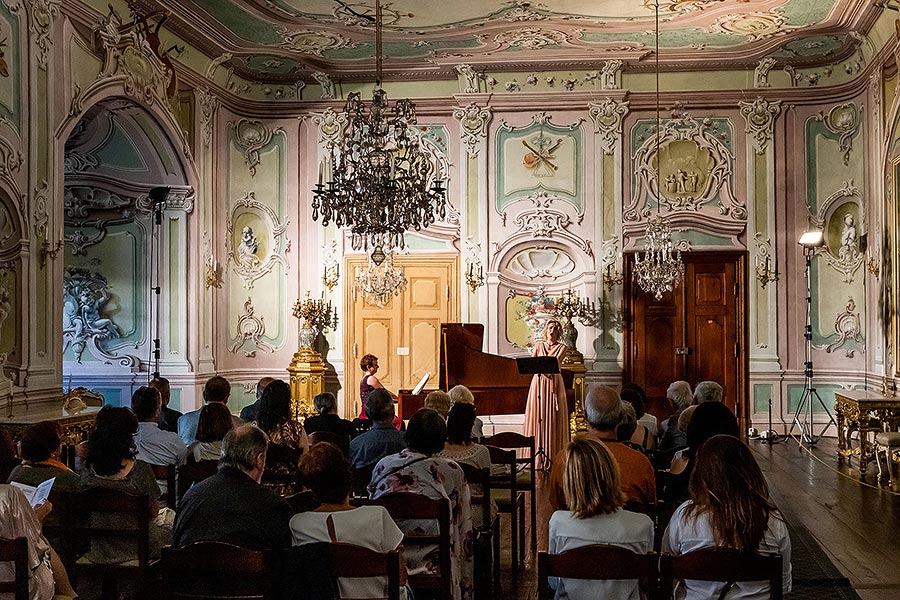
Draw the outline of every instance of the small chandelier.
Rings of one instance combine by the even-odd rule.
[[[657,180],[657,198],[656,215],[648,219],[643,257],[638,251],[635,258],[633,278],[635,282],[647,293],[652,294],[659,301],[665,292],[671,292],[683,280],[684,268],[680,251],[675,252],[668,223],[660,214],[662,188],[659,184],[661,180],[662,160],[660,149],[661,133],[659,67],[659,0],[655,1],[655,23],[656,45],[655,59],[656,95],[656,168],[653,175]]]
[[[376,83],[371,102],[367,107],[357,92],[349,93],[344,110],[346,126],[339,141],[329,148],[329,171],[327,184],[323,182],[323,172],[313,191],[312,218],[317,221],[321,215],[323,226],[333,222],[338,226],[350,228],[352,249],[384,255],[405,247],[404,233],[409,230],[419,230],[446,216],[446,190],[441,179],[435,178],[434,166],[422,149],[420,139],[411,126],[416,123],[415,106],[409,99],[398,100],[391,107],[386,92],[381,88],[382,70],[382,13],[380,0],[376,0],[374,21],[376,36]],[[372,16],[355,13],[359,17],[372,20]]]
[[[396,266],[393,251],[386,255],[378,248],[370,255],[366,268],[357,267],[355,275],[355,286],[367,298],[379,307],[385,306],[390,300],[393,295],[398,295],[405,289],[407,282],[402,266]]]

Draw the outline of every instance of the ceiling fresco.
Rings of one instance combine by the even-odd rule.
[[[480,70],[526,71],[594,67],[602,60],[623,59],[626,68],[646,68],[655,44],[653,0],[453,0],[449,3],[432,0],[383,0],[385,73],[416,78],[456,78],[453,66],[466,63]],[[166,25],[213,58],[229,52],[233,57],[224,65],[250,81],[278,83],[313,80],[312,73],[318,71],[343,80],[371,80],[374,69],[374,0],[137,0],[133,3],[147,11],[165,9],[171,13]],[[881,9],[872,0],[660,0],[660,60],[666,69],[748,68],[768,55],[785,65],[804,66],[832,63],[853,54],[860,37],[846,34],[849,30],[865,34]]]

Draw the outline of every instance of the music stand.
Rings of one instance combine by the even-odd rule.
[[[516,358],[516,362],[519,373],[525,375],[545,375],[560,374],[560,369],[558,359],[554,356],[537,356],[535,357],[520,357]],[[543,448],[543,436],[534,436],[537,438],[538,446],[533,458],[536,460],[538,456],[543,456],[547,470],[552,464],[552,459]],[[539,409],[537,412],[539,421],[539,433],[542,428],[542,414]],[[543,403],[543,398],[539,396],[539,402]]]

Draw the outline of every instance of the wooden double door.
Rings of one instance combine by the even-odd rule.
[[[345,346],[345,417],[354,418],[360,411],[359,386],[363,374],[358,363],[364,354],[373,354],[379,358],[379,370],[376,376],[386,388],[395,393],[400,389],[411,389],[427,371],[433,374],[427,387],[436,388],[437,384],[440,353],[440,326],[442,322],[455,322],[459,320],[458,257],[399,257],[396,262],[403,267],[407,283],[405,289],[381,308],[356,291],[353,280],[357,267],[366,267],[366,258],[349,258],[345,264],[345,303],[347,320]]]
[[[625,380],[641,385],[647,393],[650,412],[665,414],[669,411],[665,396],[668,385],[677,380],[687,380],[693,389],[699,381],[710,380],[718,382],[724,389],[724,401],[740,419],[746,419],[747,379],[746,270],[746,254],[735,252],[698,252],[682,254],[685,265],[684,282],[659,300],[642,290],[632,279],[634,254],[627,255],[625,285],[626,302],[625,361]]]

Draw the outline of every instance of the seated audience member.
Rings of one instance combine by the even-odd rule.
[[[667,389],[666,396],[670,403],[673,411],[668,418],[659,423],[662,433],[658,446],[659,452],[671,452],[687,446],[685,432],[678,427],[678,419],[683,410],[690,406],[693,400],[690,385],[685,381],[674,381]]]
[[[177,421],[182,415],[182,413],[173,409],[169,408],[171,392],[170,383],[168,379],[161,377],[156,377],[150,381],[148,385],[159,392],[161,399],[162,406],[159,421],[159,426],[162,431],[177,432]]]
[[[242,408],[240,412],[240,416],[241,420],[247,423],[255,422],[258,418],[261,401],[262,393],[269,383],[272,383],[276,379],[269,377],[263,377],[258,382],[256,388],[256,398],[255,402]]]
[[[259,484],[266,466],[266,454],[269,442],[267,434],[254,425],[247,424],[231,430],[225,436],[219,470],[217,474],[198,483],[187,491],[179,505],[174,524],[173,544],[177,547],[200,541],[216,541],[230,543],[254,549],[277,549],[289,547],[291,538],[288,524],[293,512],[287,502]]]
[[[261,429],[269,436],[270,443],[301,450],[306,450],[309,446],[308,439],[302,425],[291,417],[291,394],[289,385],[285,382],[280,380],[275,380],[266,386],[261,397],[260,408],[256,424]]]
[[[656,440],[658,432],[657,418],[645,412],[646,398],[644,390],[636,384],[625,384],[622,388],[621,399],[632,406],[636,417],[636,428],[634,434],[628,440],[646,450],[653,451],[656,447]]]
[[[690,499],[677,508],[662,538],[662,553],[681,554],[702,548],[723,547],[749,553],[770,554],[781,554],[783,562],[782,577],[783,592],[790,592],[792,585],[791,562],[791,543],[784,519],[770,499],[768,485],[750,450],[738,438],[727,435],[716,435],[705,442],[698,452],[690,484]],[[759,600],[769,597],[769,584],[761,582],[711,582],[688,580],[677,582],[675,597],[680,600],[703,600],[726,597]],[[730,592],[725,596],[725,586],[730,586]]]
[[[395,454],[406,448],[404,434],[395,429],[393,424],[394,414],[394,407],[393,400],[388,392],[378,388],[369,393],[366,406],[366,412],[373,424],[371,428],[353,439],[350,444],[350,460],[354,468],[364,468],[373,466],[384,457]]]
[[[324,442],[315,444],[301,456],[299,464],[300,482],[311,490],[322,504],[313,511],[301,512],[292,517],[289,524],[295,546],[318,542],[340,542],[352,544],[382,553],[399,549],[404,535],[383,506],[363,506],[355,508],[350,504],[349,497],[352,484],[350,465],[341,450],[334,444]],[[386,577],[367,578],[340,578],[339,585],[341,598],[386,598]]]
[[[622,401],[622,412],[620,421],[616,429],[616,440],[632,448],[643,452],[644,448],[639,444],[631,441],[637,434],[638,425],[635,411],[632,405],[626,401]]]
[[[9,476],[8,482],[15,482],[31,486],[37,486],[47,480],[54,477],[53,492],[73,492],[77,490],[80,482],[79,476],[60,461],[61,453],[61,431],[59,425],[52,421],[42,421],[28,427],[19,441],[19,454],[23,461],[22,465],[16,467]]]
[[[418,411],[409,422],[406,434],[407,449],[382,459],[374,469],[369,489],[370,497],[375,498],[398,492],[421,494],[433,499],[448,498],[451,506],[450,539],[451,557],[451,596],[454,600],[471,599],[473,590],[473,570],[472,527],[470,491],[460,467],[452,461],[435,455],[443,449],[446,438],[446,425],[443,418],[434,410],[423,408]],[[406,549],[406,560],[409,573],[426,572],[439,575],[439,565],[433,558],[435,548],[418,547]],[[437,523],[433,521],[403,521],[396,524],[405,532],[437,534]]]
[[[41,533],[41,524],[53,508],[49,501],[32,508],[22,491],[10,485],[0,484],[0,537],[8,539],[23,537],[28,541],[28,554],[27,565],[30,576],[28,590],[30,600],[48,600],[55,597],[59,600],[66,598],[76,598],[77,594],[72,588],[61,559],[51,547]],[[10,562],[2,562],[0,566],[0,581],[13,581],[15,577],[14,565]]]
[[[709,402],[696,406],[692,412],[684,411],[691,418],[686,426],[686,434],[688,442],[688,447],[678,452],[672,460],[668,475],[665,479],[665,483],[662,496],[667,502],[681,502],[689,498],[689,484],[695,461],[697,451],[705,441],[714,436],[722,434],[739,437],[739,428],[735,416],[727,406],[718,402]]]
[[[693,396],[693,404],[697,405],[709,402],[722,402],[723,398],[723,389],[721,385],[713,381],[703,381],[696,385]]]
[[[229,382],[223,377],[219,376],[213,376],[208,380],[204,386],[203,394],[204,404],[212,402],[218,402],[226,406],[230,395],[231,389]],[[178,433],[185,445],[189,445],[196,440],[196,433],[199,421],[200,409],[186,413],[179,418],[178,423]],[[232,415],[232,421],[235,428],[244,423],[239,417]]]
[[[138,420],[138,430],[135,436],[135,445],[137,452],[136,459],[154,465],[176,465],[181,464],[185,461],[187,450],[186,446],[177,433],[161,430],[159,426],[159,418],[161,406],[160,394],[155,388],[142,386],[133,393],[131,401],[131,408]]]
[[[642,453],[616,441],[616,429],[622,418],[623,404],[616,390],[607,386],[592,386],[584,399],[586,418],[591,429],[583,435],[599,441],[605,444],[616,460],[619,467],[622,490],[629,504],[640,506],[653,506],[656,501],[656,486],[654,470],[648,458]],[[554,510],[564,510],[566,507],[563,489],[563,479],[565,464],[565,451],[554,457],[550,477],[549,501]]]
[[[349,444],[349,439],[353,437],[355,430],[352,422],[342,418],[337,413],[337,402],[335,396],[329,392],[324,392],[314,397],[313,403],[318,415],[311,416],[304,421],[304,429],[308,435],[318,431],[325,431],[341,436],[346,436]]]
[[[150,540],[150,557],[159,557],[160,548],[170,542],[171,531],[154,523],[153,519],[157,516],[158,508],[157,501],[162,492],[148,463],[135,459],[134,435],[138,429],[137,417],[127,408],[106,405],[98,412],[93,430],[88,441],[84,468],[81,473],[80,490],[104,488],[136,495],[148,495],[151,505]],[[125,539],[105,538],[92,541],[91,550],[84,558],[91,562],[102,564],[120,563],[138,559],[133,542]],[[97,514],[93,518],[101,526],[114,526],[120,518],[112,514]]]
[[[468,464],[480,469],[491,468],[490,452],[486,446],[472,442],[472,432],[475,419],[475,405],[464,403],[457,403],[451,407],[447,420],[447,438],[443,449],[438,456],[460,463]],[[483,510],[473,507],[472,516],[474,528],[483,528]],[[470,486],[470,496],[480,496],[482,492],[481,485],[474,484]],[[492,502],[491,513],[491,519],[496,513],[496,504]],[[506,469],[507,475],[510,469]]]
[[[623,510],[625,498],[621,490],[618,464],[606,445],[585,436],[572,440],[566,450],[563,484],[568,510],[554,511],[549,524],[548,552],[554,554],[593,544],[606,544],[625,548],[641,554],[653,551],[654,533],[653,521],[647,515]],[[637,580],[615,580],[605,581],[551,578],[551,585],[556,591],[556,597],[574,600],[586,600],[596,598],[613,598],[623,600],[640,600],[641,596]]]
[[[457,385],[449,390],[448,394],[451,402],[451,406],[460,403],[475,405],[474,397],[471,391],[465,385]],[[474,425],[472,431],[472,437],[475,439],[481,439],[484,437],[483,428],[483,422],[480,418],[476,416]]]
[[[188,448],[188,461],[195,462],[206,460],[220,460],[222,451],[224,437],[233,428],[232,416],[225,405],[215,402],[206,405],[201,410],[195,441]]]
[[[20,464],[20,460],[16,455],[16,446],[11,435],[4,429],[0,428],[0,481],[6,481],[13,469]]]
[[[451,399],[448,393],[438,390],[428,393],[424,402],[424,407],[433,410],[446,420],[451,406]]]

